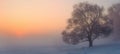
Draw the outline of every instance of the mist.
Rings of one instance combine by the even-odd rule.
[[[112,35],[114,40],[120,40],[120,3],[116,3],[118,4],[111,5],[113,6],[109,8],[109,13],[108,17],[110,17],[113,21],[113,26],[114,32],[113,30],[113,35]]]

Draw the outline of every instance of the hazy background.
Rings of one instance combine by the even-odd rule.
[[[61,33],[64,29],[67,24],[67,19],[71,17],[71,13],[73,8],[73,5],[78,3],[81,2],[87,1],[91,3],[96,3],[100,5],[101,6],[105,6],[105,8],[107,8],[113,4],[120,2],[120,0],[0,0],[0,47],[13,46],[50,46],[57,45],[55,46],[62,45],[63,45]]]

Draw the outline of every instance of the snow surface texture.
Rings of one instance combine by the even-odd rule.
[[[117,45],[112,44],[111,45],[107,45],[97,46],[90,48],[85,47],[83,48],[70,48],[72,49],[68,48],[70,49],[64,48],[65,49],[60,51],[65,53],[66,51],[66,54],[120,54],[120,44],[115,44]]]
[[[120,44],[116,43],[118,44],[111,44],[101,45],[97,45],[93,47],[90,48],[86,47],[82,47],[82,48],[78,46],[68,46],[54,47],[19,47],[15,48],[17,47],[13,48],[7,48],[3,50],[4,49],[0,50],[0,54],[120,54]]]

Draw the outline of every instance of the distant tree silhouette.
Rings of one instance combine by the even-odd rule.
[[[86,2],[82,2],[84,3],[77,4],[75,5],[72,13],[72,17],[68,20],[68,26],[66,28],[62,33],[63,37],[63,41],[66,43],[75,45],[76,44],[80,43],[81,42],[88,41],[89,43],[89,47],[92,47],[93,46],[93,42],[96,38],[101,37],[105,37],[109,36],[110,32],[111,34],[112,29],[112,25],[111,21],[108,17],[103,14],[103,7],[99,7],[98,5],[94,4],[90,4]]]
[[[112,5],[109,9],[109,15],[108,13],[109,18],[113,19],[113,23],[114,27],[113,25],[114,29],[114,36],[116,36],[115,39],[120,39],[120,3],[119,3]]]

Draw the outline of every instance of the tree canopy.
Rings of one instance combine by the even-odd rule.
[[[74,8],[72,13],[72,17],[68,20],[68,25],[64,31],[62,33],[63,37],[63,41],[66,43],[75,45],[76,44],[80,43],[81,42],[88,41],[89,43],[89,47],[92,47],[93,45],[93,40],[94,40],[99,37],[106,37],[111,33],[112,29],[112,24],[110,19],[105,15],[104,14],[104,8],[99,6],[95,4],[92,4],[85,2],[77,4],[72,8]]]

